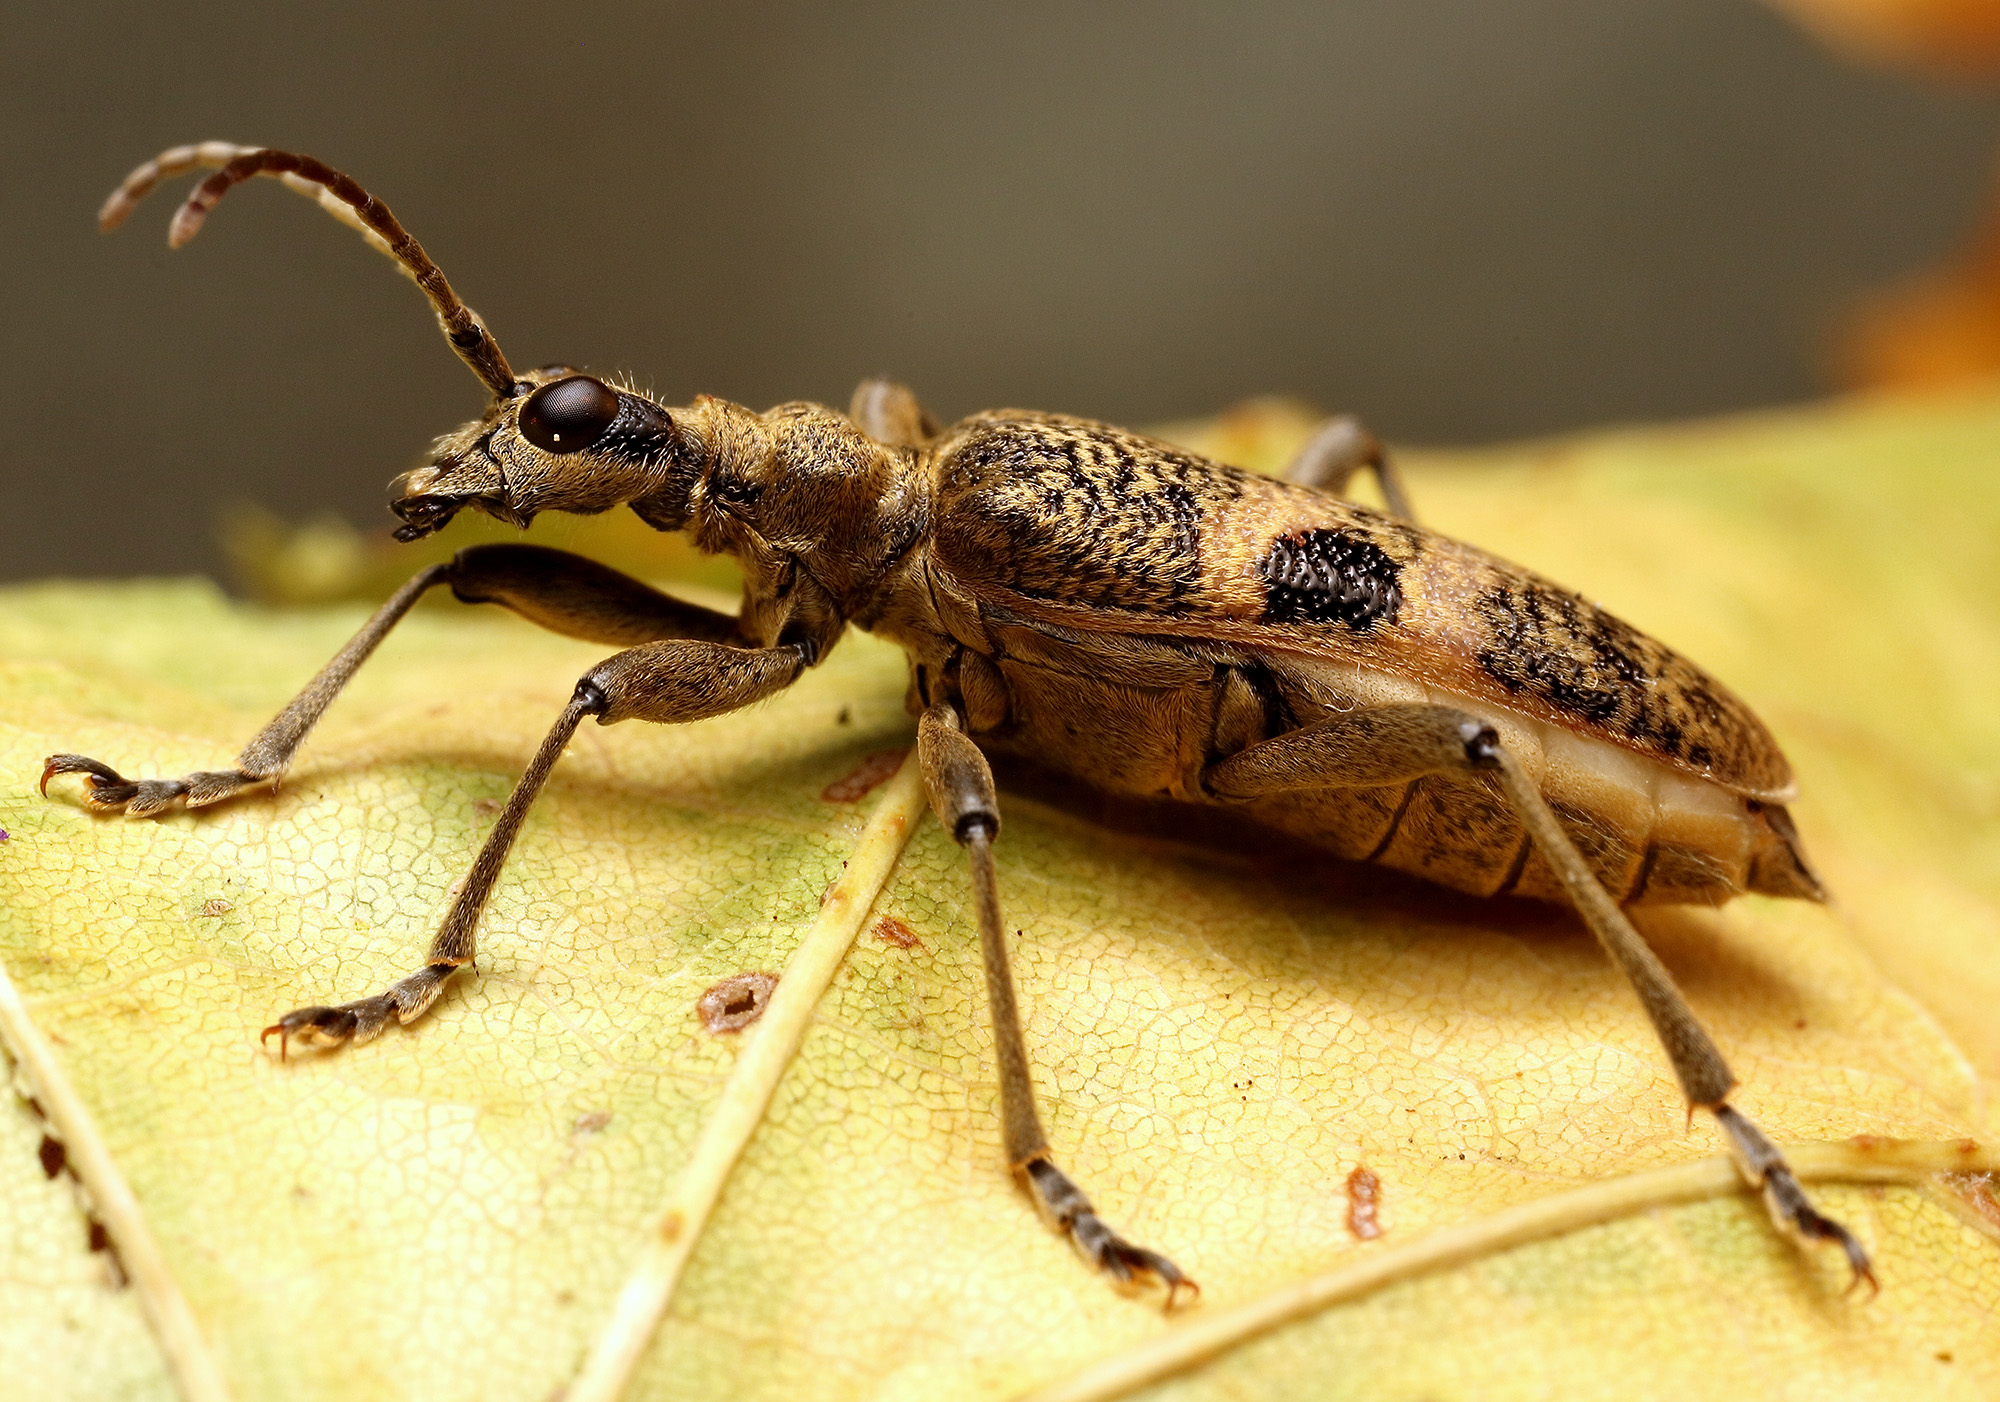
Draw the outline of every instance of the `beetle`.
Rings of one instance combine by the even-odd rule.
[[[1645,902],[1719,903],[1743,892],[1824,900],[1784,805],[1796,792],[1788,761],[1752,710],[1695,665],[1582,598],[1522,568],[1419,526],[1383,447],[1351,418],[1323,425],[1280,480],[1217,464],[1147,436],[1068,415],[999,409],[940,426],[900,384],[865,381],[846,413],[800,401],[759,413],[707,395],[682,408],[561,365],[516,373],[483,323],[389,210],[348,175],[299,153],[214,142],[172,149],[134,170],[99,213],[110,230],[164,177],[213,169],[172,219],[170,244],[185,244],[227,190],[258,175],[276,177],[359,230],[424,290],[452,347],[492,394],[483,416],[446,435],[393,489],[400,541],[428,536],[468,509],[523,527],[544,510],[592,514],[620,507],[742,565],[744,596],[735,616],[693,605],[576,554],[523,544],[476,545],[413,576],[244,750],[234,768],[138,781],[81,754],[50,755],[41,780],[81,773],[87,808],[139,817],[216,802],[279,779],[332,699],[419,598],[436,587],[620,651],[585,672],[494,823],[419,969],[372,997],[287,1012],[263,1032],[290,1046],[334,1048],[420,1017],[475,954],[477,922],[531,805],[580,723],[699,721],[777,694],[825,656],[850,624],[899,643],[909,656],[919,759],[933,810],[966,853],[975,900],[1010,1164],[1048,1219],[1109,1276],[1163,1284],[1169,1304],[1195,1284],[1167,1256],[1119,1236],[1056,1161],[1041,1126],[1004,936],[993,852],[1001,817],[987,750],[1018,755],[1112,794],[1227,807],[1247,822],[1478,896],[1508,893],[1571,904],[1633,985],[1693,1109],[1708,1111],[1781,1232],[1843,1250],[1855,1283],[1875,1277],[1854,1234],[1816,1210],[1775,1144],[1729,1101],[1734,1074],[1622,907]],[[1387,510],[1356,504],[1342,490],[1364,468],[1377,478]]]

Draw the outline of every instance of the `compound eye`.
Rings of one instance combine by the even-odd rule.
[[[620,402],[617,394],[601,382],[587,375],[577,375],[545,385],[533,393],[518,413],[519,432],[533,445],[552,454],[569,454],[588,448],[602,435],[619,413]]]

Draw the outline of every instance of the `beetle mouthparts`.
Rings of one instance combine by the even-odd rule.
[[[400,542],[408,543],[425,537],[441,529],[451,521],[464,504],[463,500],[416,497],[399,500],[391,504],[391,509],[406,523],[394,531],[394,538]]]

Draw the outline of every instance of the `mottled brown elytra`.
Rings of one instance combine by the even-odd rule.
[[[1069,416],[1001,409],[940,427],[899,384],[864,382],[846,414],[806,402],[758,413],[708,396],[679,409],[558,365],[520,374],[389,210],[346,175],[300,154],[212,142],[168,151],[131,174],[99,216],[113,228],[162,177],[214,167],[173,220],[177,247],[233,185],[273,175],[361,231],[424,289],[452,346],[493,393],[483,417],[442,438],[393,501],[403,541],[433,533],[467,507],[522,527],[543,510],[597,513],[619,506],[742,564],[744,599],[735,617],[677,600],[581,556],[528,545],[480,545],[417,574],[244,750],[234,769],[136,782],[78,754],[50,756],[43,778],[84,773],[88,807],[140,816],[221,800],[280,776],[327,705],[420,595],[443,584],[462,601],[497,603],[548,629],[622,649],[586,672],[495,823],[420,969],[374,997],[289,1012],[264,1032],[288,1045],[335,1046],[419,1017],[474,954],[477,921],[529,807],[581,720],[687,722],[731,711],[784,689],[857,625],[908,651],[920,757],[934,810],[969,855],[999,1065],[1006,1153],[1041,1207],[1107,1273],[1164,1284],[1168,1303],[1193,1284],[1167,1257],[1117,1236],[1053,1160],[1039,1118],[1008,965],[992,851],[1000,820],[986,749],[1015,753],[1110,793],[1222,806],[1347,858],[1381,863],[1475,895],[1513,893],[1573,904],[1638,991],[1691,1105],[1709,1111],[1779,1227],[1800,1241],[1836,1243],[1857,1279],[1873,1280],[1867,1255],[1847,1229],[1817,1212],[1771,1140],[1727,1102],[1736,1079],[1621,906],[1645,902],[1720,902],[1743,892],[1821,899],[1784,806],[1795,786],[1786,760],[1754,713],[1700,669],[1569,591],[1416,524],[1399,480],[1375,439],[1348,418],[1327,423],[1279,481],[1227,467],[1132,432]],[[1360,467],[1373,471],[1389,509],[1374,511],[1338,495]]]

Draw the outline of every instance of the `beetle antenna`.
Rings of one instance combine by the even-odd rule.
[[[222,141],[175,147],[136,168],[100,207],[99,225],[106,232],[116,228],[161,180],[194,169],[214,169],[176,212],[169,227],[169,247],[179,248],[195,236],[210,211],[234,185],[261,174],[276,178],[361,233],[370,244],[389,258],[425,292],[453,349],[499,399],[512,395],[516,381],[507,361],[481,318],[458,298],[442,272],[386,206],[350,176],[310,156],[276,149],[242,146]]]

